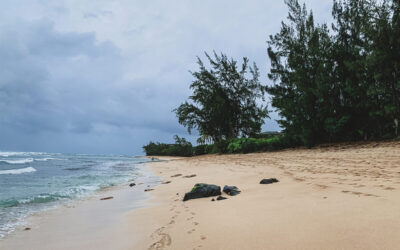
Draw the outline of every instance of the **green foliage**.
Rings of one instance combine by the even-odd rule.
[[[167,144],[162,143],[158,143],[150,142],[150,143],[144,146],[143,145],[143,150],[144,150],[147,156],[154,156],[159,155],[157,156],[164,155],[165,155],[167,148],[168,150],[169,145]]]
[[[231,140],[227,148],[227,153],[248,153],[255,152],[272,151],[290,147],[296,145],[291,142],[284,136],[274,136],[276,137],[264,138],[236,138]]]
[[[280,132],[264,132],[262,133],[256,134],[252,137],[257,138],[270,138],[280,136],[282,136],[282,133]]]
[[[244,58],[241,66],[238,67],[237,62],[223,54],[217,55],[214,51],[214,59],[205,53],[211,68],[209,70],[200,58],[198,58],[199,71],[192,73],[194,80],[190,86],[194,94],[189,97],[189,101],[187,101],[174,110],[178,118],[179,123],[187,127],[189,134],[192,129],[197,129],[200,135],[198,142],[202,143],[209,142],[219,143],[223,141],[240,136],[251,136],[260,132],[263,120],[268,114],[266,107],[259,105],[260,101],[264,101],[264,93],[265,87],[259,83],[259,73],[256,65],[248,66],[248,59]],[[222,151],[222,145],[218,145],[214,151]]]
[[[203,186],[202,184],[195,184],[192,189],[191,192],[195,192],[197,188],[199,188]]]
[[[292,147],[300,144],[295,142],[286,136],[282,135],[265,138],[235,138],[228,141],[224,140],[214,144],[202,144],[193,147],[190,142],[188,142],[183,138],[175,137],[176,144],[168,144],[151,142],[143,147],[147,156],[192,156],[208,154],[242,153],[260,152],[267,151],[272,151]]]
[[[194,155],[193,154],[193,148],[191,143],[187,141],[186,140],[185,138],[181,138],[175,134],[174,138],[175,140],[175,144],[171,144],[159,143],[150,142],[148,145],[143,146],[143,148],[147,156],[185,156],[185,157]]]
[[[269,78],[276,83],[266,89],[272,97],[272,106],[276,108],[282,118],[279,122],[288,138],[308,146],[323,142],[379,138],[398,136],[398,122],[400,118],[400,1],[381,1],[353,0],[334,1],[332,13],[334,20],[331,31],[326,24],[315,24],[312,12],[307,11],[305,5],[301,6],[297,0],[286,0],[289,10],[288,21],[282,24],[280,32],[270,37],[268,52],[271,63]]]
[[[218,151],[217,147],[213,144],[207,144],[205,148],[206,155],[207,154],[217,154],[218,152]]]
[[[193,147],[193,149],[194,155],[202,155],[207,154],[207,145],[203,144],[200,144],[200,145]]]

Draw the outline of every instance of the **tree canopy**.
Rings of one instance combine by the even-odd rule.
[[[187,127],[189,133],[194,129],[198,130],[200,136],[198,142],[202,143],[207,142],[218,142],[241,136],[245,137],[254,135],[261,131],[261,126],[268,115],[267,107],[263,105],[265,91],[265,87],[259,81],[259,72],[255,63],[249,67],[249,60],[245,57],[240,67],[235,60],[228,58],[223,52],[219,55],[214,52],[212,58],[209,54],[205,53],[209,66],[208,68],[199,57],[197,62],[200,69],[196,72],[191,72],[194,79],[190,86],[193,93],[187,101],[174,110],[178,118],[179,123]]]
[[[286,0],[289,10],[287,22],[283,22],[280,32],[270,37],[268,44],[268,53],[271,63],[269,78],[276,83],[266,89],[272,97],[272,105],[279,113],[282,118],[279,122],[286,134],[310,146],[320,142],[327,142],[366,139],[375,139],[398,136],[398,123],[400,116],[400,15],[400,1],[396,0],[387,1],[357,0],[334,1],[332,11],[334,22],[329,26],[325,24],[316,24],[312,12],[308,12],[305,5],[301,6],[297,0]]]

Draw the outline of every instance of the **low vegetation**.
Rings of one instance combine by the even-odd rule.
[[[185,156],[183,157],[202,155],[207,154],[242,153],[261,152],[278,150],[291,147],[295,145],[294,143],[284,136],[275,136],[267,138],[235,138],[228,141],[223,141],[213,144],[201,144],[197,146],[193,146],[183,138],[175,137],[180,139],[174,144],[168,144],[151,142],[143,147],[146,155],[151,156]]]
[[[193,154],[193,147],[191,143],[189,142],[184,138],[180,138],[177,134],[174,138],[176,143],[172,144],[158,143],[151,142],[143,147],[144,151],[145,151],[146,155],[151,156],[185,156],[185,157],[194,155]]]

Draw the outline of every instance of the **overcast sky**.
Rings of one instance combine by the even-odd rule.
[[[194,140],[178,122],[171,110],[184,101],[190,93],[189,86],[192,80],[189,70],[196,70],[196,56],[211,51],[223,52],[238,60],[245,56],[256,62],[261,71],[261,83],[270,84],[267,78],[268,62],[266,41],[269,35],[279,32],[280,22],[287,17],[287,9],[282,0],[254,0],[244,1],[222,0],[147,0],[2,0],[0,11],[0,150],[61,152],[69,153],[143,154],[141,146],[151,140],[171,142],[174,133]],[[313,9],[317,21],[330,21],[331,0],[306,0],[307,7]],[[263,130],[279,130],[274,113],[271,120],[266,120]]]

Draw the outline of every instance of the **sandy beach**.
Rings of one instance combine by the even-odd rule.
[[[148,164],[155,175],[161,176],[164,183],[154,187],[146,201],[139,206],[130,198],[131,192],[143,192],[142,188],[113,190],[114,199],[103,201],[97,199],[111,193],[105,192],[88,201],[81,202],[72,207],[66,207],[52,211],[32,221],[32,230],[16,232],[14,236],[0,241],[0,249],[399,249],[400,237],[400,142],[383,142],[379,143],[363,143],[355,145],[340,144],[336,146],[241,155],[211,155],[189,158],[175,158]],[[232,197],[225,194],[226,200],[212,202],[211,197],[182,202],[183,194],[191,189],[196,182],[220,185],[236,185],[242,193]],[[277,178],[280,182],[267,185],[258,184],[262,178]],[[184,176],[197,175],[189,178]]]
[[[278,152],[238,155],[205,156],[151,164],[154,173],[162,176],[165,181],[171,181],[170,184],[159,186],[152,194],[151,203],[154,205],[150,208],[136,210],[130,215],[132,222],[141,225],[136,234],[140,240],[134,249],[370,249],[399,249],[400,239],[400,142],[388,143],[370,143],[355,145],[340,145],[325,148],[289,150]],[[210,197],[182,202],[183,193],[190,190],[194,184],[203,183],[237,186],[243,193],[225,200],[212,202]],[[271,177],[279,179],[279,183],[264,185],[258,184],[261,179]],[[170,177],[177,174],[188,175],[197,174],[194,178]]]

